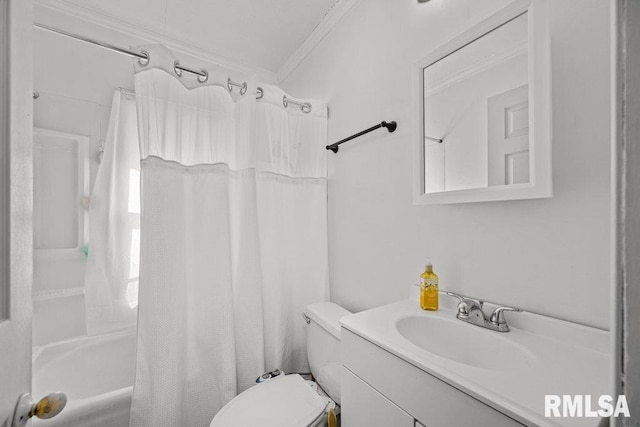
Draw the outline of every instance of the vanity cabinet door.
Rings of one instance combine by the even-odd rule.
[[[406,411],[423,424],[429,427],[478,426],[511,427],[523,426],[519,422],[437,378],[405,361],[347,329],[343,328],[341,332],[341,341],[342,363],[354,376],[377,393],[383,393],[384,398]],[[394,424],[374,423],[370,426],[394,426]],[[343,389],[343,403],[347,400]]]
[[[349,369],[343,369],[344,374],[341,386],[341,423],[342,427],[361,427],[382,426],[405,427],[414,427],[414,418],[408,414],[348,370]]]

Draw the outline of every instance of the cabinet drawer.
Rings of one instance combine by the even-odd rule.
[[[523,426],[519,422],[494,409],[401,359],[343,327],[341,333],[341,348],[343,364],[348,369],[380,393],[425,425],[429,427],[446,427],[466,425],[501,427]]]
[[[342,427],[360,427],[383,426],[406,427],[414,427],[414,418],[408,414],[345,368],[341,385],[341,423]]]

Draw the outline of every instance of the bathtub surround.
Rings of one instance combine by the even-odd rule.
[[[137,357],[137,366],[132,405],[131,426],[207,425],[218,410],[239,392],[249,387],[262,372],[280,368],[287,372],[308,372],[301,311],[311,302],[328,300],[326,205],[326,143],[327,107],[320,101],[310,100],[313,110],[307,114],[291,103],[287,109],[283,104],[284,91],[249,79],[245,95],[235,89],[230,93],[226,86],[228,75],[211,69],[206,83],[201,83],[191,74],[176,77],[173,54],[161,46],[145,46],[151,58],[148,65],[137,64],[135,80],[142,163],[142,222]],[[262,96],[256,100],[259,85]]]
[[[85,293],[87,333],[93,334],[130,327],[136,324],[138,297],[138,281],[140,242],[140,158],[135,97],[117,89],[113,96],[111,113],[102,158],[90,200],[90,236],[85,278]]]
[[[392,134],[373,133],[341,147],[339,155],[329,157],[329,239],[332,300],[353,312],[405,298],[407,285],[416,283],[426,255],[434,256],[443,289],[605,329],[609,327],[610,239],[610,93],[610,2],[597,0],[548,1],[551,45],[553,199],[465,204],[454,206],[415,206],[412,202],[412,101],[415,96],[411,79],[414,62],[442,44],[509,4],[508,0],[439,0],[421,4],[413,0],[397,2],[369,0],[357,2],[346,16],[306,56],[280,83],[286,91],[325,97],[331,106],[330,142],[370,124],[373,118],[398,120],[398,130]]]
[[[99,166],[97,154],[99,147],[106,139],[114,87],[133,89],[132,63],[129,58],[58,35],[34,28],[34,86],[41,96],[33,101],[34,126],[55,131],[87,136],[90,144],[84,149],[89,151],[90,188],[93,189]],[[86,334],[85,289],[85,259],[83,255],[74,259],[54,264],[44,263],[39,259],[34,259],[33,345],[42,345]],[[52,217],[50,222],[55,223],[60,218]],[[53,294],[45,299],[39,295]]]

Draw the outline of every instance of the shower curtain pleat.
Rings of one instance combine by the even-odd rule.
[[[138,280],[140,225],[140,201],[139,197],[140,179],[140,160],[135,99],[116,89],[112,101],[112,106],[102,158],[92,193],[89,212],[90,226],[88,253],[85,277],[85,296],[87,333],[91,335],[134,326],[136,322],[138,298]]]
[[[314,111],[308,115],[282,105],[283,92],[274,86],[260,85],[265,95],[257,102],[255,98],[256,83],[249,82],[248,94],[228,93],[225,79],[212,73],[207,84],[173,74],[173,56],[162,46],[148,46],[152,60],[148,66],[138,65],[135,81],[142,163],[142,218],[137,363],[130,426],[207,426],[220,408],[240,392],[255,384],[255,378],[265,371],[280,368],[289,372],[308,371],[302,312],[307,304],[328,299],[328,274],[326,218],[326,105],[314,101]]]

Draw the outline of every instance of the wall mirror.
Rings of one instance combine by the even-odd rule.
[[[551,197],[550,56],[547,23],[546,0],[522,0],[511,4],[430,53],[416,64],[414,76],[416,124],[414,159],[414,204],[438,204]]]

